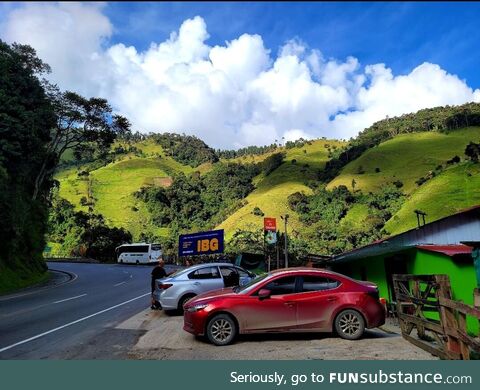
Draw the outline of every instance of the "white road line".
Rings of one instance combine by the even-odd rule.
[[[88,295],[86,294],[87,293],[83,294],[69,298],[68,298],[61,300],[53,302],[55,304],[56,304],[67,301],[79,298]]]
[[[24,344],[42,337],[80,322],[84,321],[88,319],[119,307],[146,296],[152,294],[149,292],[129,300],[113,306],[82,318],[76,320],[58,327],[42,333],[24,340],[18,342],[14,344],[1,348],[0,349],[0,353],[20,345]]]
[[[114,285],[114,287],[119,286],[126,283],[125,281],[118,283]]]

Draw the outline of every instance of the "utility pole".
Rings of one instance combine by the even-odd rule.
[[[289,215],[287,214],[284,215],[286,216],[281,216],[281,219],[284,221],[285,225],[285,268],[288,268],[288,241],[287,230],[287,226]]]

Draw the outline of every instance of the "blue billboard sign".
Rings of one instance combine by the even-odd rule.
[[[224,249],[224,229],[217,230],[181,235],[179,237],[179,256],[209,255],[223,253]]]

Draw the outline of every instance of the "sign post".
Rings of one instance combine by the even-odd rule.
[[[278,243],[277,242],[276,219],[274,218],[273,218],[268,217],[264,218],[264,247],[267,246],[267,250],[269,245],[273,245]],[[270,273],[271,265],[271,257],[269,253],[268,258],[268,270]]]

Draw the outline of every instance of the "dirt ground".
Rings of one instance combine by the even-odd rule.
[[[435,357],[405,341],[398,333],[392,333],[397,328],[387,325],[379,329],[370,329],[363,339],[355,341],[347,341],[330,334],[244,335],[239,336],[234,344],[222,347],[217,347],[200,338],[196,338],[182,329],[183,323],[183,316],[166,314],[162,311],[152,311],[148,309],[142,312],[119,325],[116,329],[139,331],[143,334],[128,353],[128,358],[135,359],[194,360],[279,360],[283,359],[304,360],[435,360]]]

